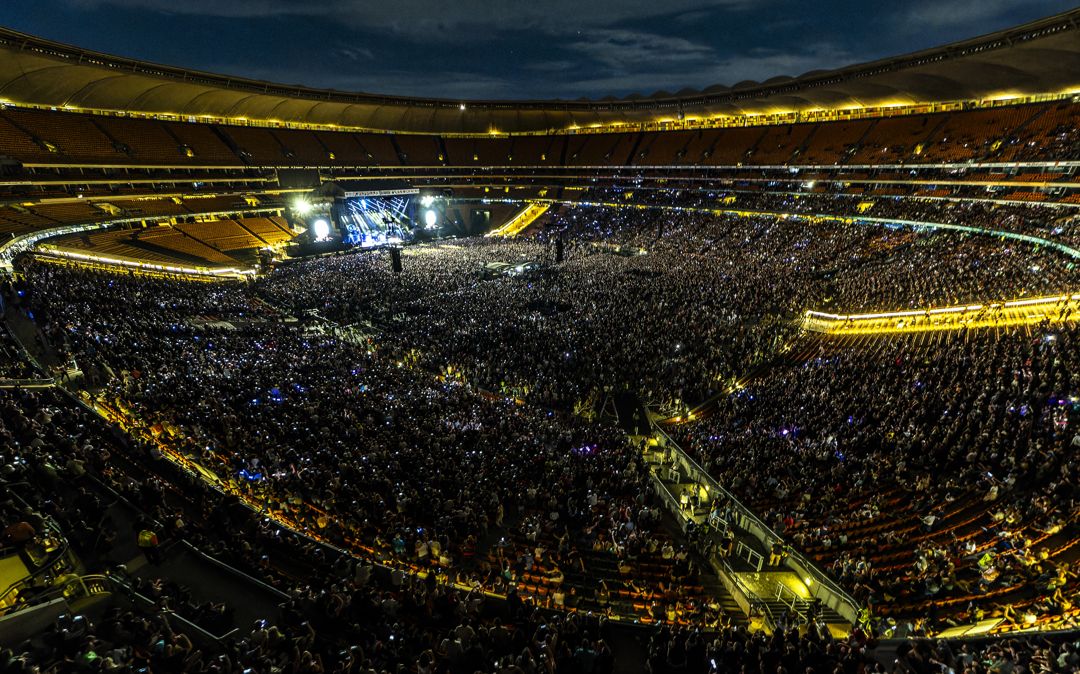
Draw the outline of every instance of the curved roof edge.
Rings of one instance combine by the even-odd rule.
[[[468,133],[539,131],[591,125],[638,124],[678,115],[701,117],[760,114],[931,103],[1080,90],[1080,8],[1002,31],[917,52],[826,71],[813,71],[796,77],[776,76],[763,83],[741,82],[732,87],[715,85],[701,92],[682,90],[673,95],[663,91],[648,97],[633,94],[621,99],[586,100],[460,100],[392,96],[287,85],[203,72],[108,55],[0,28],[0,98],[17,103],[102,110],[350,126],[398,131]]]

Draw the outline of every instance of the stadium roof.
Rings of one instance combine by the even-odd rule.
[[[624,123],[639,124],[684,116],[695,117],[776,113],[988,99],[1080,91],[1080,13],[1077,9],[1015,28],[911,54],[831,70],[705,89],[597,100],[467,101],[400,97],[307,88],[206,73],[106,55],[0,28],[0,99],[14,103],[84,109],[358,127],[399,131],[451,133],[527,132]]]

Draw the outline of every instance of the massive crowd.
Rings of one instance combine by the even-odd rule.
[[[771,358],[793,332],[793,321],[807,308],[835,310],[890,309],[986,299],[988,290],[1003,299],[1055,292],[1069,284],[1074,271],[1055,253],[984,237],[794,219],[580,207],[558,212],[539,237],[520,242],[470,240],[415,250],[397,276],[380,252],[310,260],[286,266],[260,282],[260,292],[295,315],[310,309],[344,324],[398,317],[383,342],[400,354],[412,353],[430,370],[451,368],[478,386],[554,408],[568,409],[593,396],[630,387],[650,402],[701,401]],[[482,265],[493,262],[551,261],[554,238],[567,240],[567,261],[554,269],[485,279]]]
[[[307,285],[324,273],[356,281],[327,287],[316,295],[317,306],[328,315],[349,322],[371,317],[352,302],[357,293],[384,298],[394,292],[391,312],[403,316],[387,334],[386,345],[402,354],[415,350],[425,367],[436,370],[452,367],[477,385],[551,407],[568,409],[597,389],[611,390],[638,383],[650,396],[699,397],[718,379],[735,373],[761,357],[754,339],[729,328],[744,321],[771,322],[764,310],[747,319],[708,294],[709,282],[724,276],[727,297],[742,304],[750,301],[754,283],[717,265],[710,277],[696,277],[692,272],[703,268],[709,251],[694,251],[699,261],[668,266],[678,245],[673,241],[649,255],[624,257],[609,250],[580,245],[569,253],[570,260],[555,273],[544,271],[484,279],[482,263],[550,259],[551,249],[533,242],[492,244],[482,240],[443,246],[406,259],[402,278],[397,280],[379,255],[359,255],[309,263],[265,281],[272,296],[293,296],[293,289]],[[762,293],[779,294],[791,284],[785,279],[763,280]],[[623,339],[616,326],[634,324],[635,339]],[[691,217],[679,226],[708,225]]]
[[[378,561],[397,561],[470,585],[500,592],[521,586],[541,603],[579,602],[582,608],[635,618],[717,623],[722,618],[702,597],[693,564],[660,557],[664,541],[669,542],[640,452],[613,428],[592,424],[474,390],[469,384],[430,372],[391,353],[374,338],[327,330],[324,325],[286,321],[248,288],[238,284],[204,287],[182,282],[75,271],[51,265],[32,265],[26,270],[38,316],[52,342],[63,345],[87,371],[109,373],[97,394],[101,402],[143,434],[154,437],[209,472],[224,489],[315,536]],[[215,301],[222,310],[210,317],[202,313]],[[675,576],[685,584],[659,592]]]
[[[606,628],[599,620],[580,613],[566,616],[540,611],[515,599],[493,603],[478,594],[431,584],[409,577],[372,573],[370,565],[331,558],[298,537],[291,537],[261,523],[257,514],[226,508],[217,494],[195,483],[179,485],[188,505],[179,509],[176,495],[168,499],[157,471],[169,471],[146,443],[125,447],[90,415],[59,393],[1,393],[4,412],[1,435],[4,448],[19,450],[19,462],[7,455],[5,483],[67,484],[76,502],[52,503],[42,495],[22,517],[47,517],[46,508],[60,514],[68,531],[79,530],[71,518],[103,512],[106,485],[157,516],[182,514],[187,523],[181,536],[288,591],[291,598],[279,614],[246,629],[236,638],[223,643],[206,642],[157,608],[113,608],[96,620],[80,615],[64,616],[42,637],[0,652],[0,664],[5,672],[104,670],[210,672],[265,671],[300,672],[389,672],[407,670],[442,672],[502,671],[611,673],[620,655],[605,640]],[[705,633],[683,628],[660,627],[645,636],[644,669],[651,673],[800,670],[923,672],[940,663],[957,671],[996,672],[1009,668],[1069,672],[1078,666],[1076,645],[1024,639],[981,645],[920,641],[900,645],[892,668],[874,658],[873,642],[858,630],[848,639],[837,640],[812,625],[805,633],[779,631],[772,635],[729,627]],[[112,451],[149,470],[140,484],[116,470]],[[66,444],[75,463],[58,471],[51,467],[52,452]],[[305,566],[299,580],[281,569],[284,560]]]
[[[935,198],[912,196],[858,195],[834,191],[806,191],[802,184],[767,190],[724,189],[692,183],[681,185],[677,183],[660,188],[644,188],[627,185],[598,187],[581,194],[580,200],[588,202],[622,203],[665,208],[722,209],[805,215],[831,215],[900,220],[955,225],[1029,235],[1072,246],[1080,245],[1080,210],[1054,203],[1004,203],[979,199],[977,195],[968,199]]]
[[[555,214],[541,235],[524,241],[467,240],[408,249],[401,275],[376,251],[285,264],[254,284],[198,283],[84,271],[36,261],[23,262],[20,309],[31,312],[51,350],[78,363],[89,395],[138,439],[120,450],[102,435],[87,436],[85,413],[43,393],[5,398],[5,460],[36,480],[90,474],[143,506],[167,536],[182,536],[287,592],[293,598],[283,615],[221,655],[203,653],[160,616],[126,612],[102,627],[82,624],[63,657],[84,658],[87,644],[134,668],[138,657],[183,670],[384,671],[401,665],[427,671],[609,672],[614,654],[601,636],[604,616],[660,623],[646,645],[650,671],[865,669],[864,633],[839,642],[817,631],[755,635],[734,624],[701,586],[698,550],[663,518],[640,452],[615,429],[569,413],[593,393],[631,389],[650,401],[700,401],[724,390],[710,418],[676,431],[683,446],[799,549],[814,557],[878,617],[918,616],[922,632],[995,614],[1011,626],[1075,622],[1076,480],[1077,332],[1070,328],[961,333],[944,338],[869,339],[843,350],[825,340],[799,356],[783,347],[800,340],[795,319],[803,308],[888,308],[1056,292],[1072,284],[1072,270],[1053,252],[985,237],[785,218],[573,207]],[[109,456],[123,451],[161,472],[161,452],[200,469],[213,486],[259,512],[231,522],[218,493],[192,482],[186,501],[162,495],[163,483],[128,484]],[[550,261],[555,237],[567,240],[567,262],[535,271],[491,274],[485,263]],[[302,581],[276,567],[282,548],[316,567]],[[280,539],[280,522],[357,556],[349,561],[305,538]],[[962,657],[916,646],[897,667],[918,671],[927,658]],[[101,507],[87,484],[81,517],[98,517]],[[64,521],[76,540],[94,528],[85,522]],[[71,504],[42,502],[42,512],[66,512]],[[152,646],[124,653],[125,638]],[[362,643],[361,653],[339,651],[349,641]],[[493,604],[484,591],[510,598]]]
[[[1080,491],[1072,455],[1080,441],[1075,401],[1080,399],[1076,328],[1047,327],[1037,330],[1022,328],[954,335],[937,341],[923,337],[879,338],[833,351],[827,342],[805,358],[774,368],[723,400],[708,419],[679,430],[678,436],[717,478],[747,500],[796,546],[818,558],[863,602],[892,614],[911,612],[929,617],[932,630],[958,618],[1002,617],[1014,626],[1038,621],[1075,622],[1077,544]]]
[[[391,574],[366,562],[347,557],[270,524],[255,511],[232,507],[220,494],[163,462],[151,443],[112,432],[95,415],[63,394],[47,390],[40,392],[0,391],[0,445],[5,493],[15,494],[2,510],[7,533],[30,532],[19,544],[27,546],[44,539],[45,521],[58,523],[89,569],[113,572],[105,554],[119,534],[110,515],[111,503],[123,498],[145,514],[140,526],[156,528],[166,540],[184,539],[288,593],[280,612],[242,630],[236,639],[225,642],[208,641],[170,616],[183,604],[164,583],[117,576],[117,584],[131,583],[156,601],[152,608],[120,602],[95,622],[85,616],[64,615],[44,636],[0,652],[0,672],[130,671],[227,672],[254,671],[309,672],[394,672],[401,668],[445,672],[473,672],[509,668],[527,672],[611,672],[614,660],[601,617],[546,612],[512,593],[508,601],[493,602],[477,591],[423,581],[417,576]],[[68,456],[67,465],[58,465],[60,456]]]

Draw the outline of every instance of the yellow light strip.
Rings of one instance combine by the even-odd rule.
[[[1070,293],[1054,296],[1017,299],[1008,301],[899,311],[858,314],[836,314],[810,310],[805,312],[802,326],[810,331],[832,334],[883,334],[954,330],[962,328],[1004,327],[1035,324],[1047,321],[1054,323],[1080,321],[1080,293]]]
[[[785,124],[833,122],[962,111],[1064,101],[1070,101],[1080,90],[1080,86],[1072,86],[1059,91],[1030,94],[1004,92],[978,99],[958,99],[916,104],[905,100],[881,100],[865,105],[853,103],[803,110],[792,108],[776,108],[751,112],[694,114],[693,108],[683,117],[661,115],[647,119],[634,118],[635,113],[622,111],[611,114],[627,114],[631,116],[582,125],[571,121],[565,128],[534,129],[517,131],[489,128],[487,132],[420,131],[359,125],[312,122],[261,117],[231,117],[226,114],[197,114],[122,110],[66,105],[62,108],[66,112],[139,119],[152,119],[168,122],[196,122],[202,124],[220,124],[278,129],[298,129],[356,133],[414,135],[438,135],[444,138],[467,138],[558,135],[711,129],[716,128],[768,126]],[[0,108],[6,106],[55,111],[53,106],[26,101],[0,99]]]
[[[524,230],[549,210],[550,204],[530,202],[527,208],[502,226],[486,234],[487,237],[495,237],[512,238]]]
[[[93,254],[84,253],[47,246],[40,250],[42,254],[68,259],[77,263],[82,262],[101,265],[134,268],[152,273],[195,276],[201,277],[238,279],[253,278],[255,274],[254,269],[244,269],[232,267],[224,268],[205,268],[151,263]]]

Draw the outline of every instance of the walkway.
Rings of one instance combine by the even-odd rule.
[[[500,227],[487,233],[486,237],[513,238],[526,229],[534,222],[549,210],[550,205],[541,203],[529,202],[525,209],[520,212]]]
[[[1056,296],[1020,299],[998,302],[889,312],[858,314],[834,314],[808,310],[803,319],[803,328],[809,331],[835,335],[860,335],[892,334],[955,330],[967,328],[996,328],[1047,323],[1062,323],[1076,321],[1080,316],[1080,294],[1066,294]]]

